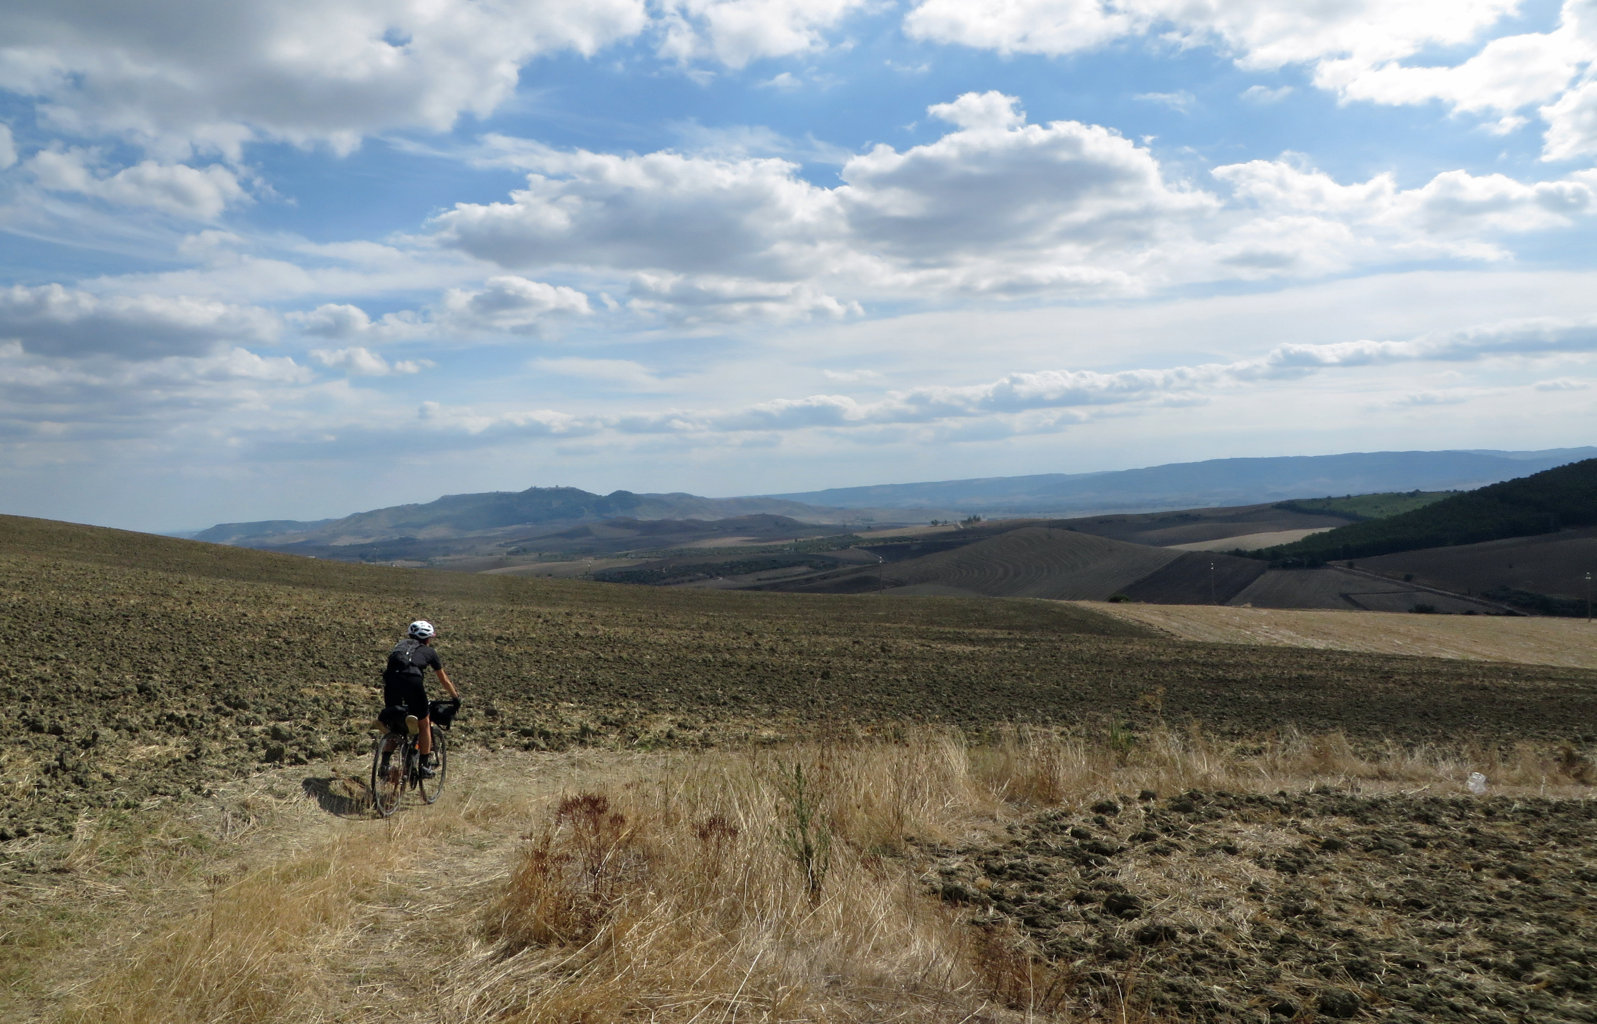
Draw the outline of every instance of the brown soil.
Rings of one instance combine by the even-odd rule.
[[[1358,566],[1398,577],[1411,573],[1417,580],[1448,590],[1477,593],[1502,588],[1550,595],[1581,603],[1588,593],[1583,574],[1597,566],[1597,528],[1586,528],[1545,535],[1416,551],[1358,560]]]
[[[1023,975],[1037,1009],[1115,1021],[1126,1011],[1165,1021],[1254,1022],[1349,1019],[1397,1022],[1597,1022],[1597,915],[1597,803],[1587,800],[1380,796],[1318,791],[1307,794],[1266,796],[1192,792],[1164,798],[1148,793],[1100,802],[1084,813],[1045,813],[993,845],[943,850],[931,884],[945,900],[970,907],[973,923],[1032,961]]]

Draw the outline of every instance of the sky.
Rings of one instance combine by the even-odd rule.
[[[6,0],[0,27],[0,512],[158,532],[243,520],[317,519],[459,493],[550,486],[734,496],[870,484],[1119,469],[1213,458],[1468,448],[1527,450],[1592,444],[1597,395],[1597,0],[586,0],[582,4],[520,0]]]

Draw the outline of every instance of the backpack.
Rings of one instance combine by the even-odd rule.
[[[404,638],[389,653],[383,676],[384,684],[401,683],[422,683],[424,676],[424,666],[415,664],[412,656],[421,643],[413,638]]]

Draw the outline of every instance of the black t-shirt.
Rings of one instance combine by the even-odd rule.
[[[424,685],[425,669],[429,667],[437,671],[442,669],[441,660],[436,650],[429,645],[413,642],[402,642],[390,656],[389,664],[384,673],[384,700],[386,705],[402,705],[418,716],[425,715],[428,704]],[[398,659],[407,662],[414,672],[394,672],[396,657],[405,648],[409,648],[408,657]]]

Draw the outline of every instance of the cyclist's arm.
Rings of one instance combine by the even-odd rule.
[[[436,669],[437,677],[447,689],[451,697],[455,699],[460,699],[459,692],[449,678],[446,672],[440,667]]]

